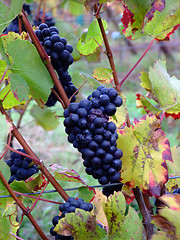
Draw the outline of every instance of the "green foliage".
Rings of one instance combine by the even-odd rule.
[[[11,125],[6,119],[6,117],[1,114],[0,117],[0,152],[1,154],[5,146],[6,142],[6,140],[7,136],[11,129]]]
[[[8,25],[19,13],[21,9],[23,4],[26,1],[22,0],[15,0],[7,1],[1,0],[0,3],[0,33],[2,33],[2,32]]]
[[[2,44],[5,48],[4,52],[8,54],[9,56],[8,60],[5,59],[8,66],[11,72],[9,77],[10,77],[12,91],[19,101],[27,100],[30,94],[36,101],[42,107],[46,102],[51,91],[52,85],[53,87],[53,82],[49,74],[33,44],[28,41],[20,39],[14,40],[9,39],[9,43],[6,43],[6,36],[2,37]],[[2,52],[2,47],[1,50]]]
[[[89,27],[87,32],[83,32],[83,33],[77,44],[77,50],[78,50],[80,54],[87,56],[87,55],[91,54],[96,51],[97,48],[101,45],[102,45],[103,41],[102,36],[98,23],[97,19],[93,20]],[[105,31],[107,30],[107,24],[105,20],[102,20],[102,21]]]
[[[42,126],[44,130],[49,131],[54,129],[58,126],[59,122],[54,112],[53,112],[49,109],[46,107],[45,107],[42,109],[37,106],[38,105],[33,105],[30,111],[30,113],[34,118],[36,120],[36,124]]]
[[[5,240],[14,240],[14,236],[10,233],[12,233],[16,235],[17,229],[18,231],[19,226],[18,225],[17,226],[18,222],[17,223],[16,218],[17,214],[14,214],[11,216],[11,220],[14,225],[18,227],[15,227],[10,223],[9,218],[8,216],[1,216],[0,219],[0,239]]]
[[[139,101],[140,99],[142,104],[147,110],[151,110],[154,114],[155,113],[163,111],[170,114],[178,114],[180,111],[180,80],[178,80],[175,76],[171,77],[169,75],[167,72],[166,67],[166,62],[160,60],[155,63],[154,68],[150,67],[149,72],[149,76],[147,73],[143,72],[141,74],[141,82],[142,80],[141,86],[147,90],[149,94],[149,98],[153,99],[158,105],[159,106],[154,107],[149,101],[145,99],[145,97],[141,95]]]
[[[82,198],[85,202],[89,202],[91,201],[95,194],[94,192],[95,192],[93,188],[82,186],[83,187],[79,187],[78,190],[78,198]]]

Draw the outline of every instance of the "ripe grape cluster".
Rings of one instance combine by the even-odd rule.
[[[31,159],[29,158],[27,158],[17,153],[13,152],[11,154],[11,158],[8,160],[6,160],[6,164],[10,167],[11,175],[11,176],[8,183],[10,184],[11,183],[15,180],[18,181],[25,180],[32,176],[33,174],[38,173],[39,169],[33,163]],[[24,149],[16,149],[19,151],[23,153],[26,153]]]
[[[12,21],[8,26],[3,32],[5,34],[6,34],[11,31],[17,33],[19,33],[18,20],[19,22],[18,17],[16,17],[16,18],[12,20]],[[29,16],[31,13],[30,5],[26,4],[23,4],[23,9]],[[26,31],[24,25],[22,25],[22,31]]]
[[[98,179],[99,183],[103,185],[110,183],[115,183],[119,182],[120,176],[120,170],[122,166],[122,162],[120,159],[123,154],[121,150],[117,148],[117,143],[118,135],[116,131],[116,126],[113,122],[109,122],[109,116],[113,116],[116,112],[116,108],[122,105],[122,99],[118,96],[118,92],[112,88],[108,89],[103,86],[100,86],[86,99],[81,100],[80,103],[71,103],[68,107],[64,112],[64,116],[65,118],[64,122],[65,130],[68,135],[68,140],[82,154],[82,158],[84,159],[83,164],[86,168],[85,170],[87,174],[92,175],[96,179]],[[114,192],[121,190],[121,186],[116,186],[112,187],[104,187],[103,190],[104,195],[108,196]]]
[[[71,54],[73,51],[73,47],[69,44],[67,44],[67,42],[65,38],[59,36],[59,32],[57,28],[55,27],[48,27],[48,25],[44,23],[43,23],[39,25],[39,29],[35,31],[36,35],[38,38],[41,44],[44,48],[46,52],[51,58],[51,62],[59,77],[59,79],[66,93],[68,98],[70,98],[77,90],[77,89],[73,84],[71,80],[71,77],[68,72],[69,65],[71,65],[72,64],[74,60]],[[50,95],[48,100],[46,104],[49,107],[54,106],[57,100],[57,99],[53,92]],[[73,102],[77,99],[74,95],[71,100],[71,102]],[[56,88],[54,87],[54,88],[56,92]]]
[[[59,210],[61,213],[61,215],[59,216],[55,216],[52,221],[53,227],[51,227],[50,232],[51,235],[54,236],[55,236],[55,240],[60,240],[68,239],[66,240],[71,240],[75,239],[71,236],[67,236],[61,235],[55,232],[54,229],[56,225],[57,225],[59,220],[64,217],[68,213],[75,212],[75,210],[79,208],[80,209],[91,212],[93,208],[93,205],[90,203],[84,202],[84,200],[80,198],[76,200],[75,198],[71,197],[70,197],[66,203],[60,205]]]

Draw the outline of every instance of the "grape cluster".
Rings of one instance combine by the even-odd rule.
[[[70,98],[77,90],[77,89],[73,84],[71,80],[71,77],[68,72],[69,65],[71,65],[72,64],[74,60],[71,54],[73,51],[73,47],[69,44],[67,44],[67,42],[65,38],[59,36],[59,32],[57,28],[55,27],[48,27],[48,25],[44,23],[43,23],[39,25],[39,29],[35,31],[36,35],[38,38],[41,44],[44,48],[46,52],[51,58],[51,62],[59,77],[59,79],[66,93],[68,98]],[[57,100],[57,99],[53,92],[50,95],[48,100],[46,104],[49,107],[54,106]],[[75,95],[71,98],[71,102],[74,102],[76,99]],[[54,89],[57,93],[55,86]]]
[[[39,169],[33,163],[31,159],[29,158],[27,158],[17,153],[13,152],[11,153],[11,157],[10,159],[5,161],[6,163],[10,168],[11,176],[8,183],[10,184],[11,183],[15,180],[18,181],[25,180],[32,176],[33,174],[38,173]],[[24,149],[16,149],[19,151],[23,153],[26,153]]]
[[[55,21],[54,20],[49,12],[47,12],[46,14],[45,12],[44,21],[45,19],[45,24],[49,25],[47,26],[50,27],[55,25]],[[41,9],[39,15],[38,20],[36,17],[33,21],[33,22],[35,26],[39,26],[42,22],[43,12]]]
[[[6,34],[11,31],[17,33],[19,33],[18,20],[19,22],[18,17],[16,17],[16,18],[12,20],[12,21],[3,32],[5,34]],[[23,10],[26,11],[26,12],[29,16],[31,13],[30,5],[27,4],[23,4]],[[24,25],[22,25],[22,31],[26,31]]]
[[[76,200],[75,198],[71,197],[70,197],[66,203],[60,205],[59,210],[61,213],[61,215],[59,216],[55,216],[52,221],[53,227],[51,227],[50,232],[51,235],[54,236],[55,236],[55,240],[60,240],[68,239],[66,240],[71,240],[75,239],[71,236],[65,236],[58,234],[54,231],[55,226],[57,225],[59,220],[64,217],[67,213],[76,212],[74,211],[78,208],[87,211],[92,211],[93,207],[94,206],[90,203],[84,202],[84,200],[80,198]]]
[[[173,191],[173,194],[180,194],[180,188],[176,189]]]
[[[86,168],[85,170],[87,174],[92,175],[96,179],[98,179],[99,183],[104,185],[110,183],[115,183],[119,182],[120,176],[120,170],[122,166],[122,162],[120,159],[123,154],[121,150],[117,148],[117,143],[118,135],[116,132],[116,126],[113,122],[109,122],[109,116],[113,116],[116,112],[116,108],[122,105],[122,99],[118,95],[117,91],[112,88],[108,89],[103,86],[100,86],[86,99],[81,100],[80,103],[71,103],[68,107],[64,112],[64,116],[65,118],[64,122],[65,130],[68,135],[68,140],[82,154],[82,158],[84,159],[83,164]],[[121,187],[117,186],[112,187],[114,188],[104,187],[103,192],[107,196],[113,194],[114,190],[118,191],[121,190]]]

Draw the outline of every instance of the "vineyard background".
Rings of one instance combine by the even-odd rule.
[[[49,131],[45,131],[41,126],[37,126],[31,114],[31,107],[35,103],[31,102],[28,107],[26,113],[23,117],[19,130],[25,138],[39,158],[43,160],[46,165],[56,163],[68,168],[76,170],[88,185],[98,185],[98,182],[90,176],[85,174],[81,156],[67,141],[67,136],[64,130],[62,114],[63,110],[59,102],[52,109],[56,112],[59,117],[59,126],[55,130]],[[167,61],[167,70],[171,77],[174,75],[180,80],[180,55],[176,53],[180,52],[180,31],[176,31],[171,37],[170,42],[154,42],[149,51],[142,61],[129,77],[123,85],[122,91],[127,98],[127,105],[131,121],[135,118],[140,118],[145,114],[145,110],[136,108],[136,93],[140,92],[145,94],[145,90],[140,87],[140,81],[139,77],[142,70],[148,70],[150,66],[152,67],[157,59],[162,59]],[[150,37],[144,37],[135,41],[126,40],[120,31],[121,25],[121,16],[123,9],[115,3],[107,4],[107,10],[101,15],[103,19],[107,21],[108,25],[108,37],[114,57],[119,80],[123,79],[129,70],[136,62],[140,57],[150,42]],[[48,12],[50,11],[55,19],[56,25],[60,31],[60,35],[67,38],[68,41],[71,41],[72,28],[74,30],[76,39],[80,38],[82,31],[87,28],[90,23],[94,18],[92,11],[86,12],[82,4],[73,1],[68,1],[61,9],[58,5],[58,1],[48,1],[46,7]],[[92,74],[94,67],[108,67],[109,65],[106,55],[101,50],[96,62],[87,62],[91,60],[85,57],[79,57],[70,68],[69,71],[72,77],[74,83],[78,88],[83,82],[82,77],[78,74],[81,72],[88,74]],[[37,204],[32,214],[45,232],[49,239],[53,239],[48,232],[51,225],[51,219],[58,213],[58,205],[41,202],[41,205]],[[172,146],[180,146],[180,121],[174,121],[171,117],[163,120],[162,129],[166,132]],[[27,240],[39,239],[35,231],[29,221],[25,218],[19,231],[19,237],[25,236]],[[79,100],[84,95],[88,95],[91,90],[86,82],[80,91]],[[59,194],[52,193],[47,193],[45,198],[59,201]],[[69,186],[68,182],[61,182],[61,186],[65,188],[71,188],[80,186],[81,184],[73,183]],[[19,113],[13,109],[11,113],[16,125],[19,117]],[[71,191],[67,193],[75,198],[77,191]],[[33,3],[31,6],[34,13],[37,9],[37,5]],[[13,143],[14,148],[19,148],[18,144],[15,139]],[[45,190],[52,190],[51,185]],[[131,205],[136,208],[136,204],[132,203]],[[78,43],[74,41],[74,46]],[[78,4],[72,7],[73,4]],[[153,202],[153,198],[150,200]]]

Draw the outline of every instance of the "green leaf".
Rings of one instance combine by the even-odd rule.
[[[169,240],[170,239],[168,235],[169,234],[164,233],[166,232],[161,231],[157,231],[157,234],[153,234],[151,240]]]
[[[143,226],[141,221],[136,211],[130,206],[129,207],[128,213],[126,216],[126,206],[125,199],[122,193],[120,192],[116,193],[115,191],[114,195],[112,195],[108,198],[106,203],[104,203],[104,211],[108,222],[108,226],[109,230],[108,233],[109,239],[117,240],[122,239],[126,240],[127,239],[132,239],[137,240],[142,239],[143,233]]]
[[[0,79],[1,79],[7,67],[7,65],[5,61],[6,60],[0,60]],[[7,79],[9,71],[9,69],[6,73],[5,77],[3,78],[6,79]]]
[[[92,88],[93,86],[93,89],[97,89],[98,86],[101,85],[97,80],[90,75],[82,72],[80,72],[80,76],[84,77],[86,82],[87,80]]]
[[[148,97],[156,101],[159,105],[158,109],[159,111],[163,111],[168,114],[176,114],[180,113],[180,80],[176,79],[176,77],[170,77],[166,69],[166,62],[160,60],[155,63],[154,68],[150,68],[149,71],[149,77],[147,73],[143,72],[142,73],[141,77],[142,84],[141,84],[148,92]],[[144,103],[142,103],[147,109],[148,110],[153,110],[154,112],[158,111],[153,107],[149,105],[143,98]]]
[[[137,108],[141,108],[140,107],[145,109],[145,111],[149,112],[149,111],[155,115],[157,113],[159,113],[163,111],[159,109],[157,105],[157,107],[150,103],[142,94],[138,93],[137,95],[136,93],[137,98],[136,100],[136,104]]]
[[[53,82],[49,74],[33,44],[25,40],[18,39],[10,41],[6,44],[6,35],[2,37],[6,53],[8,54],[9,58],[7,63],[11,72],[10,76],[11,86],[13,91],[17,96],[20,101],[28,98],[28,93],[30,93],[32,97],[36,100],[38,104],[42,107],[47,100],[53,86]]]
[[[16,222],[17,213],[16,213],[11,216],[11,221],[13,225],[11,225],[9,218],[9,216],[1,216],[0,219],[0,239],[5,240],[12,240],[16,239],[12,236],[11,232],[12,233],[16,235],[16,233],[19,227],[18,224],[17,220]],[[17,227],[12,226],[14,225],[17,226]]]
[[[97,48],[101,45],[102,45],[103,41],[102,35],[99,26],[98,21],[95,19],[90,25],[87,32],[84,32],[79,40],[77,44],[77,50],[78,50],[80,54],[87,56],[87,55],[91,54],[96,51]],[[107,24],[105,20],[102,20],[102,21],[105,31],[107,30]]]
[[[112,71],[112,69],[100,67],[95,69],[94,68],[93,75],[91,75],[101,83],[104,84],[109,84],[113,78]]]
[[[0,164],[1,168],[0,169],[1,172],[5,178],[8,183],[10,176],[11,175],[9,166],[2,160],[1,159]],[[0,189],[1,191],[5,190],[5,187],[2,181],[0,179]]]
[[[0,33],[2,33],[2,32],[9,24],[19,13],[21,10],[22,6],[25,1],[23,0],[13,0],[9,1],[1,0],[0,3]]]
[[[78,198],[82,198],[85,202],[89,202],[91,201],[95,194],[94,192],[95,192],[93,188],[82,186],[83,187],[79,187],[78,190]]]
[[[65,10],[69,12],[75,16],[83,15],[84,13],[84,7],[82,3],[83,2],[72,0],[68,0],[65,2],[64,9]]]
[[[81,209],[76,209],[75,213],[67,213],[64,218],[61,218],[58,222],[58,223],[54,229],[58,234],[61,234],[67,236],[73,236],[75,240],[82,240],[87,239],[85,240],[96,239],[103,240],[105,236],[106,232],[106,231],[97,225],[95,216],[90,213],[85,211]]]
[[[30,111],[30,113],[34,118],[36,120],[36,124],[42,126],[44,130],[49,131],[55,129],[59,124],[59,122],[57,118],[55,113],[50,110],[49,108],[45,107],[42,109],[37,106],[38,105],[33,105]]]
[[[23,181],[18,181],[14,180],[10,185],[13,190],[18,192],[25,193],[33,193],[33,191],[29,189],[26,183],[22,180]]]
[[[0,152],[1,154],[4,149],[7,139],[8,134],[11,130],[11,124],[7,121],[5,116],[1,114],[0,115]]]
[[[161,130],[160,125],[160,121],[154,116],[148,117],[146,114],[140,121],[136,119],[133,124],[130,128],[126,127],[119,131],[119,137],[117,141],[117,147],[123,150],[121,177],[123,183],[129,183],[130,187],[134,188],[137,186],[142,190],[148,191],[152,194],[156,196],[160,196],[162,186],[167,182],[168,178],[168,173],[167,169],[166,160],[172,161],[169,140],[165,137],[165,133]]]
[[[5,110],[6,109],[10,109],[21,104],[25,104],[25,101],[23,101],[21,102],[16,99],[12,91],[11,90],[11,85],[9,84],[3,88],[0,92],[0,100],[4,100],[2,102],[2,104]]]

